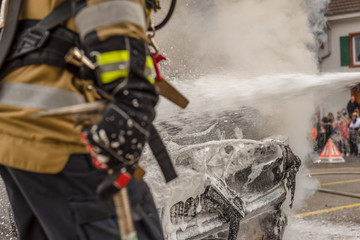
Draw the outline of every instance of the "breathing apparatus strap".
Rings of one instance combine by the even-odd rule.
[[[71,6],[71,2],[68,0],[61,4],[42,20],[36,24],[25,31],[20,37],[20,41],[17,41],[15,51],[12,52],[7,60],[12,60],[19,57],[36,50],[44,46],[50,36],[50,30],[58,26],[63,22],[68,19],[72,16]]]
[[[158,163],[166,181],[167,182],[169,182],[177,177],[177,175],[173,164],[165,146],[159,134],[155,128],[153,124],[150,127],[150,137],[148,142],[151,149]]]
[[[10,47],[13,41],[15,34],[17,26],[18,19],[22,1],[20,0],[11,0],[9,4],[8,10],[5,23],[4,29],[2,34],[2,38],[0,40],[0,69],[4,62],[10,49]]]
[[[28,65],[35,64],[47,64],[64,68],[76,75],[80,74],[78,68],[65,62],[64,58],[67,52],[73,47],[79,45],[79,39],[77,34],[59,25],[71,17],[72,17],[71,4],[71,0],[66,0],[56,8],[41,21],[27,20],[20,21],[16,20],[17,28],[16,40],[12,43],[5,50],[9,51],[6,55],[1,67],[0,79],[2,78],[15,69]],[[11,27],[6,21],[5,28]],[[8,36],[4,31],[4,39]],[[4,46],[1,45],[2,50]],[[1,50],[0,54],[4,52]]]

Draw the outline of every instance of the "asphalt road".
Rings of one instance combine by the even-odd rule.
[[[11,221],[12,215],[12,214],[9,202],[7,196],[5,187],[4,187],[2,179],[0,177],[0,240],[15,240],[17,239],[17,235],[14,224],[14,221]]]
[[[289,224],[286,229],[284,240],[295,240],[300,239],[305,240],[319,240],[324,239],[345,240],[360,239],[360,157],[347,157],[345,163],[317,163],[315,164],[311,161],[305,163],[308,171],[300,177],[304,179],[308,178],[308,183],[302,184],[299,190],[304,192],[308,191],[308,195],[303,201],[295,202],[295,210],[289,215]],[[312,192],[308,189],[320,188],[324,190]],[[324,191],[334,191],[336,192],[330,193]],[[339,194],[350,195],[344,196]]]

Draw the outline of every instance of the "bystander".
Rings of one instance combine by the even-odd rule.
[[[353,112],[352,116],[352,120],[349,126],[350,129],[349,134],[349,140],[351,149],[351,153],[356,156],[357,154],[358,156],[358,145],[357,147],[358,139],[358,132],[360,125],[360,119],[357,114],[358,113]]]
[[[354,109],[359,108],[359,104],[356,101],[355,96],[352,95],[350,100],[349,101],[347,105],[347,109],[349,116],[352,116],[352,113],[356,110]]]
[[[343,118],[341,118],[339,126],[340,138],[340,142],[339,149],[341,152],[343,156],[349,156],[350,154],[349,137],[349,126],[347,120]]]

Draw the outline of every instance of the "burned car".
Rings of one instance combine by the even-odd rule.
[[[241,239],[281,239],[283,234],[287,219],[281,208],[286,198],[290,196],[292,205],[295,188],[295,177],[300,165],[300,160],[291,150],[284,137],[270,137],[254,140],[262,137],[261,132],[255,132],[252,120],[249,116],[249,107],[235,114],[226,114],[219,118],[215,123],[201,131],[190,134],[183,134],[179,133],[172,135],[165,134],[164,138],[179,176],[172,182],[165,184],[154,160],[146,153],[142,163],[149,172],[145,178],[153,192],[163,225],[167,240],[194,239],[226,239],[230,240]],[[174,126],[170,126],[166,123],[165,132],[174,131]],[[199,130],[199,125],[193,127]]]

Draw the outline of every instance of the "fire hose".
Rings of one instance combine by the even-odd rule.
[[[326,193],[343,196],[355,198],[359,198],[360,200],[360,195],[346,192],[338,191],[325,188],[317,188],[316,191]],[[350,175],[360,175],[360,172],[358,171],[345,171],[339,172],[333,171],[335,172],[321,172],[313,173],[309,174],[310,177],[318,175],[341,175],[345,174]]]
[[[360,171],[349,171],[337,172],[333,171],[335,172],[323,172],[311,173],[310,176],[313,177],[311,176],[322,175],[341,175],[345,174],[356,175],[360,175]]]
[[[315,189],[319,192],[321,192],[333,194],[343,196],[355,198],[360,198],[360,195],[355,194],[351,193],[344,192],[340,191],[337,191],[329,189],[321,188],[320,188]]]
[[[170,8],[169,8],[168,12],[163,20],[158,24],[153,27],[153,28],[151,27],[147,30],[151,31],[154,30],[156,31],[162,28],[168,23],[172,16],[175,9],[176,3],[177,0],[171,0]]]

